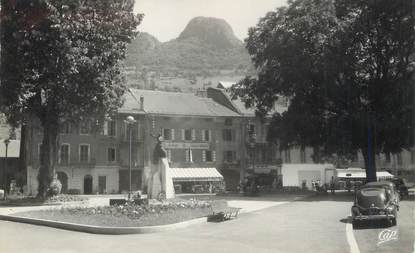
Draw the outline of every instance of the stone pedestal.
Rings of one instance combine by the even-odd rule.
[[[173,181],[170,169],[167,158],[162,158],[160,162],[162,174],[162,191],[164,191],[166,200],[167,199],[170,199],[175,197],[174,187],[173,185]]]
[[[164,196],[167,200],[175,197],[173,182],[170,172],[169,164],[166,158],[161,158],[156,166],[153,163],[148,186],[148,199],[156,199],[160,197],[160,193],[164,193]]]

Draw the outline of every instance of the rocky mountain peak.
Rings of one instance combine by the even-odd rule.
[[[181,41],[188,40],[197,40],[204,44],[215,47],[224,49],[237,47],[242,45],[242,42],[235,36],[231,26],[223,19],[216,18],[210,17],[196,17],[191,19],[185,28],[181,33],[177,40]]]

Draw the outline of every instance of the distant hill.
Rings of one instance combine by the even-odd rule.
[[[196,40],[202,45],[221,50],[221,49],[225,50],[230,49],[230,50],[237,49],[243,47],[242,42],[237,38],[236,38],[230,25],[226,21],[222,19],[201,17],[197,17],[192,19],[181,33],[177,39],[177,41],[182,42],[192,42]]]
[[[140,33],[138,37],[128,46],[127,57],[124,65],[135,68],[135,73],[130,73],[130,77],[146,82],[150,82],[144,79],[151,78],[156,85],[161,77],[176,78],[183,78],[189,80],[194,80],[200,78],[216,77],[222,75],[224,71],[227,75],[242,76],[252,69],[249,56],[242,42],[235,36],[231,27],[225,20],[216,18],[206,17],[194,17],[187,25],[177,38],[167,42],[162,43],[153,36],[147,33]],[[147,73],[152,73],[150,78]]]

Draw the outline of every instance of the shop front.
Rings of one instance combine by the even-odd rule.
[[[176,194],[185,193],[213,193],[222,191],[224,188],[224,181],[223,177],[216,168],[171,168],[171,173]]]

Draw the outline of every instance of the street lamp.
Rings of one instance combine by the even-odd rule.
[[[4,193],[3,197],[5,200],[6,196],[6,191],[7,179],[6,181],[7,173],[7,166],[8,150],[8,146],[10,142],[9,138],[4,140],[5,148],[5,157],[4,168],[3,177]]]
[[[132,149],[132,129],[131,125],[135,123],[136,121],[133,116],[127,116],[126,120],[124,120],[124,121],[129,129],[129,187],[128,200],[132,199],[131,198],[131,191],[132,193],[131,186],[131,167]]]

